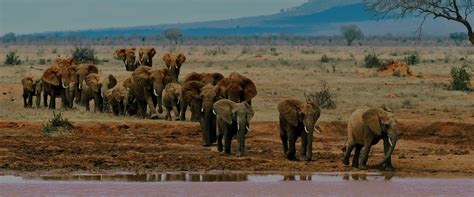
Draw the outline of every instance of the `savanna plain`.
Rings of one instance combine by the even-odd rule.
[[[45,135],[41,128],[52,115],[52,111],[46,108],[23,108],[21,79],[26,76],[40,76],[57,56],[65,57],[72,52],[73,46],[4,46],[0,47],[0,62],[4,62],[5,55],[10,51],[15,51],[23,61],[19,66],[0,66],[0,172],[4,174],[36,174],[99,173],[130,172],[141,173],[175,171],[206,171],[221,170],[283,172],[337,172],[360,171],[355,168],[343,166],[341,160],[343,147],[347,134],[347,120],[353,111],[364,106],[377,107],[384,105],[393,110],[399,123],[399,140],[392,156],[395,173],[405,174],[446,174],[473,177],[474,170],[474,92],[450,91],[446,87],[450,82],[450,70],[452,66],[470,65],[474,64],[474,49],[467,47],[382,47],[359,46],[355,47],[325,46],[154,46],[158,54],[153,58],[153,67],[164,68],[162,57],[165,52],[183,52],[187,58],[181,69],[180,79],[190,72],[219,72],[226,76],[233,72],[238,72],[253,80],[259,93],[251,102],[256,114],[251,122],[246,144],[247,156],[235,157],[236,143],[234,139],[230,156],[218,152],[215,146],[201,147],[201,131],[197,122],[165,121],[162,113],[159,120],[143,119],[127,116],[115,116],[110,113],[88,112],[80,105],[68,110],[56,109],[73,123],[74,129],[69,133],[56,136]],[[325,83],[328,88],[337,107],[323,110],[317,123],[323,132],[314,135],[313,150],[313,161],[289,161],[284,158],[279,132],[277,103],[285,99],[292,98],[304,100],[305,95],[320,91]],[[375,69],[363,68],[364,57],[369,54],[376,54],[382,59],[404,61],[405,57],[415,52],[419,55],[420,63],[409,66],[414,75],[403,77],[379,72]],[[122,61],[112,58],[116,48],[143,46],[91,46],[97,53],[97,59],[106,61],[97,65],[101,74],[112,74],[121,81],[132,74],[126,70]],[[375,163],[383,159],[383,146],[381,142],[372,148],[368,163]],[[474,66],[467,66],[467,71],[474,74]],[[301,146],[298,139],[297,154]],[[40,64],[41,58],[47,62]]]

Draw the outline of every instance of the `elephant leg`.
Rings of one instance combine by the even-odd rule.
[[[160,114],[163,113],[162,100],[162,90],[159,90],[161,91],[157,94],[159,95],[157,99],[158,114],[159,112]]]
[[[223,150],[222,139],[224,135],[223,135],[222,131],[220,131],[217,135],[217,148],[219,152],[222,152]],[[218,129],[221,130],[220,128]]]
[[[90,104],[89,99],[84,99],[84,104],[86,108],[86,111],[90,111]]]
[[[355,145],[355,153],[353,157],[352,163],[352,167],[358,168],[359,166],[359,157],[361,150],[363,146],[361,145]]]
[[[43,93],[43,105],[44,107],[48,107],[48,95],[46,91],[44,92]]]
[[[50,94],[50,99],[49,108],[51,109],[55,109],[56,107],[56,103],[55,105],[56,97],[55,92],[53,89]]]
[[[225,149],[225,154],[231,154],[231,143],[233,136],[233,132],[232,134],[229,128],[226,128],[226,131],[224,132],[225,144],[224,143]]]
[[[145,93],[146,104],[147,104],[150,109],[150,115],[152,119],[157,119],[158,117],[157,112],[156,114],[156,109],[154,105],[152,96],[150,95],[148,94],[150,93]],[[160,97],[159,99],[161,99]],[[146,109],[145,110],[146,112]]]
[[[308,142],[307,138],[307,134],[306,132],[302,132],[301,141],[302,148],[301,155],[301,156],[305,157],[306,156],[307,148],[307,142]]]
[[[25,107],[26,109],[28,105],[27,102],[27,97],[28,97],[26,93],[23,93],[24,109]]]
[[[172,120],[171,115],[171,110],[168,108],[166,108],[166,111],[165,120],[167,120],[171,121]]]
[[[180,106],[181,110],[180,111],[180,119],[181,121],[185,121],[186,119],[185,115],[186,116],[187,107],[188,107],[186,103],[182,101],[180,103],[181,108]]]
[[[389,155],[385,163],[384,164],[385,170],[389,170],[389,171],[393,170],[393,167],[391,161],[391,155]],[[387,155],[388,150],[390,149],[390,145],[388,139],[388,137],[387,137],[383,139],[384,147],[384,156]]]
[[[364,170],[368,169],[367,168],[367,165],[368,155],[370,151],[371,146],[370,142],[369,144],[365,144],[362,149],[361,152],[361,154],[359,160],[359,169]]]
[[[355,144],[352,140],[348,140],[346,143],[345,151],[343,157],[343,164],[346,166],[350,165],[349,164],[349,158],[352,151],[355,146]]]
[[[64,109],[68,109],[69,108],[69,104],[68,102],[66,90],[62,90],[61,92],[61,96],[62,106]]]
[[[296,157],[295,152],[296,154],[295,146],[296,140],[297,138],[294,132],[292,133],[290,133],[288,137],[289,143],[289,150],[287,154],[287,159],[293,161],[297,160]]]
[[[216,125],[217,127],[216,122],[216,116],[212,114],[211,115],[211,119],[210,123],[211,121],[210,130],[210,141],[211,143],[215,143],[217,139],[216,138],[216,129],[217,131]]]
[[[175,103],[173,103],[172,108],[173,112],[175,116],[175,120],[179,120],[179,114],[178,105]],[[170,116],[170,121],[171,119],[171,114]]]
[[[123,102],[119,102],[116,107],[113,106],[115,105],[111,105],[112,109],[115,108],[118,108],[118,112],[117,115],[123,115],[124,111],[124,107]]]
[[[40,108],[41,98],[41,93],[38,93],[36,96],[36,108]]]
[[[285,131],[281,131],[280,133],[280,137],[283,145],[283,154],[285,158],[286,158],[286,157],[288,150],[288,137]]]

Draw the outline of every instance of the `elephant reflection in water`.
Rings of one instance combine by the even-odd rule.
[[[299,176],[299,181],[310,181],[312,180],[312,176],[310,175],[285,175],[283,179],[283,181],[293,181],[297,180],[296,177]]]

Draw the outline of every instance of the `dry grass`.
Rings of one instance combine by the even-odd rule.
[[[428,47],[424,48],[402,47],[341,47],[271,46],[182,46],[167,48],[153,46],[158,52],[153,61],[156,67],[163,67],[162,56],[166,51],[175,51],[184,52],[187,57],[187,61],[182,68],[181,77],[191,72],[210,72],[218,71],[225,75],[235,71],[243,74],[254,80],[258,88],[258,95],[253,102],[256,113],[254,121],[277,121],[278,117],[276,107],[279,101],[288,98],[304,99],[304,93],[320,89],[320,81],[326,81],[336,97],[337,108],[332,110],[324,109],[320,120],[346,120],[351,112],[357,108],[364,106],[376,107],[385,104],[397,112],[400,119],[415,119],[444,120],[466,122],[474,122],[474,93],[446,91],[441,84],[449,84],[449,74],[451,66],[474,62],[474,52],[468,47]],[[59,54],[66,57],[74,46],[11,46],[0,48],[0,62],[4,62],[5,54],[15,50],[23,62],[21,65],[1,67],[0,80],[0,118],[10,120],[18,119],[31,120],[45,120],[52,114],[49,110],[22,109],[21,78],[28,75],[40,76],[47,65],[39,65],[39,59],[54,59]],[[379,77],[374,70],[362,68],[363,57],[370,53],[375,53],[382,59],[393,59],[402,60],[415,50],[420,56],[421,62],[410,69],[423,73],[423,78]],[[125,70],[122,61],[112,59],[113,50],[123,46],[93,46],[99,59],[107,59],[111,61],[98,66],[102,74],[112,74],[122,80],[131,74]],[[66,111],[63,115],[72,120],[88,120],[107,119],[112,120],[137,119],[133,117],[115,117],[110,114],[87,112],[81,106],[74,110]],[[327,55],[331,61],[324,63],[320,62],[322,55]],[[474,67],[472,66],[468,70],[472,75]],[[411,105],[406,107],[408,99]],[[57,53],[52,53],[55,48]]]

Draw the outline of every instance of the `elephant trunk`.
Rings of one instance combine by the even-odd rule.
[[[395,134],[387,136],[387,140],[388,140],[390,145],[389,149],[385,155],[383,160],[380,162],[374,165],[373,167],[377,167],[382,165],[386,163],[388,159],[392,158],[391,157],[392,152],[393,153],[395,146],[397,142],[397,136],[398,135]]]
[[[243,121],[239,123],[238,121],[237,126],[237,138],[238,142],[237,155],[238,156],[240,157],[245,155],[245,134],[247,130],[248,126],[247,122]]]
[[[314,127],[309,127],[305,126],[305,130],[307,139],[306,150],[306,161],[311,161],[312,159],[312,149],[313,137]]]
[[[209,146],[216,140],[215,121],[215,116],[213,113],[213,109],[211,108],[203,108],[202,111],[203,111],[202,124],[203,146]]]

